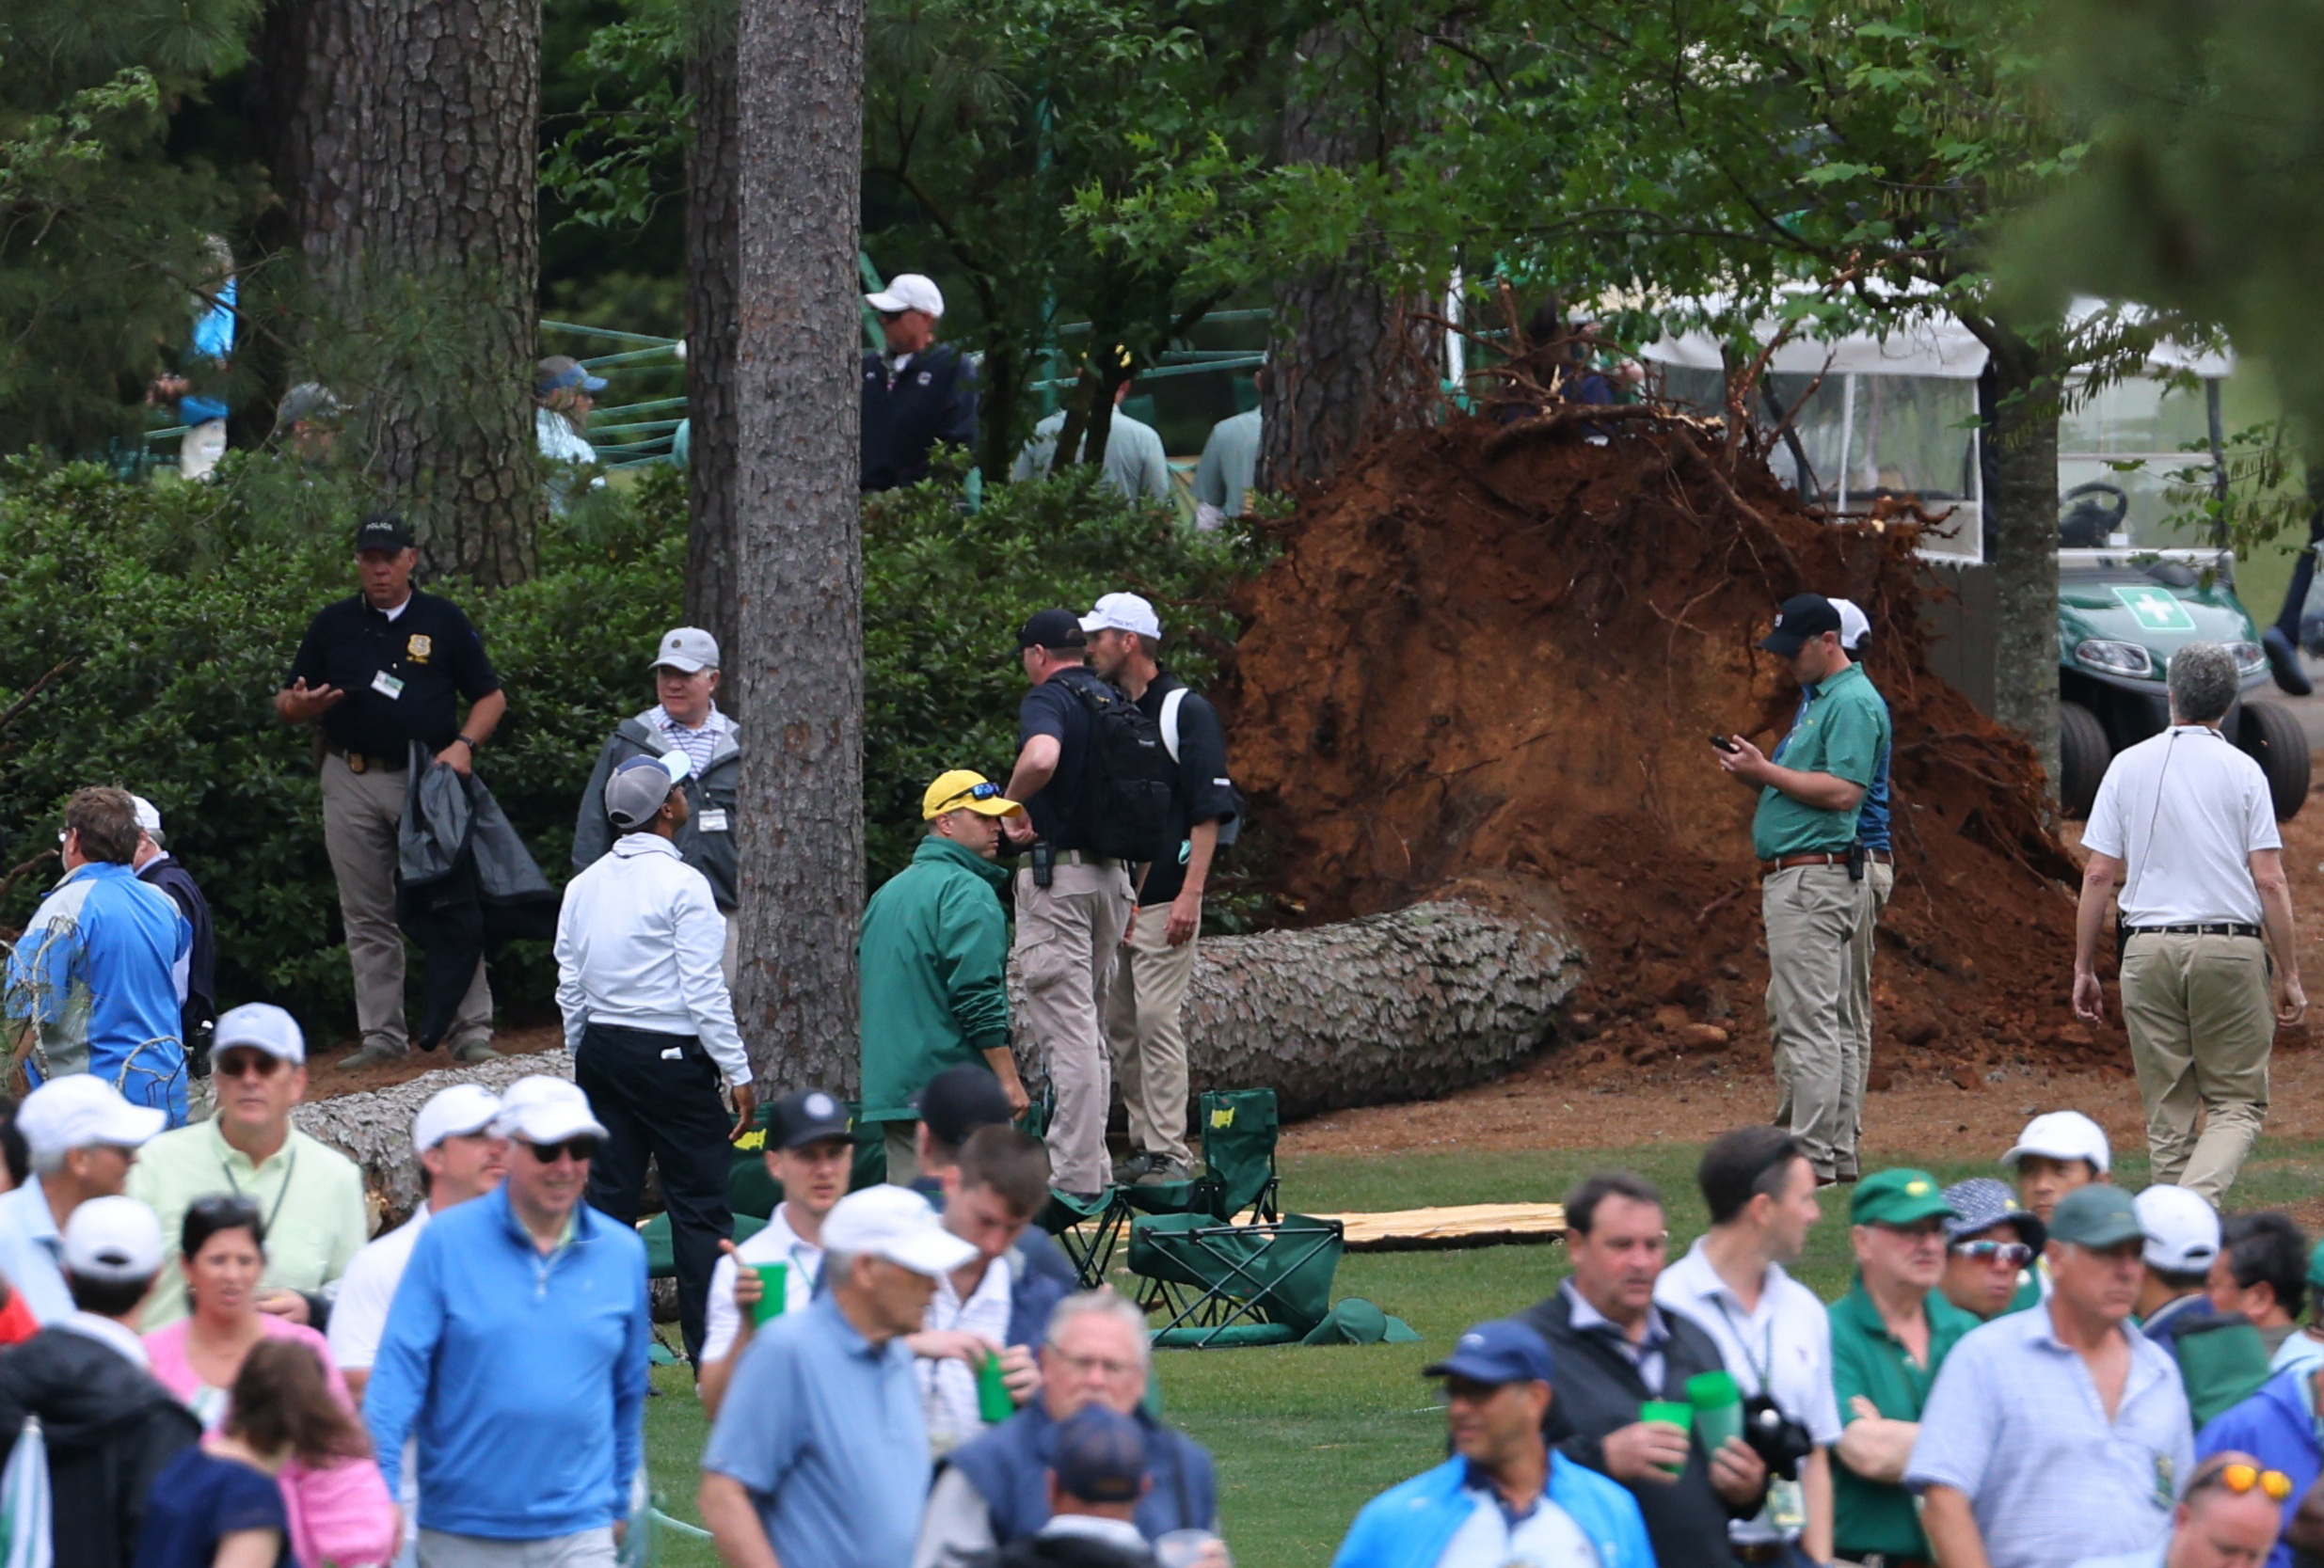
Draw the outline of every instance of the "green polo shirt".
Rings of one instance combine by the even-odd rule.
[[[126,1194],[153,1209],[161,1224],[168,1259],[141,1317],[147,1333],[186,1315],[187,1307],[177,1245],[185,1211],[199,1197],[235,1193],[254,1202],[267,1228],[262,1286],[313,1293],[339,1277],[369,1237],[370,1219],[360,1170],[346,1156],[293,1127],[283,1146],[258,1166],[225,1141],[215,1119],[161,1133],[141,1147],[128,1176]]]
[[[1930,1328],[1928,1366],[1917,1366],[1902,1345],[1888,1332],[1859,1276],[1846,1295],[1829,1308],[1834,1393],[1843,1425],[1857,1418],[1849,1402],[1858,1395],[1870,1401],[1885,1418],[1918,1421],[1941,1362],[1962,1337],[1980,1325],[1977,1318],[1950,1305],[1938,1291],[1930,1291],[1925,1304]],[[1870,1554],[1925,1559],[1931,1556],[1911,1495],[1901,1486],[1868,1481],[1848,1468],[1834,1453],[1835,1544],[1840,1558],[1854,1559]]]
[[[1779,747],[1775,759],[1789,769],[1829,774],[1869,789],[1891,739],[1891,721],[1886,705],[1860,666],[1853,663],[1814,686],[1803,716]],[[1812,808],[1772,785],[1764,787],[1753,820],[1753,851],[1763,861],[1790,855],[1846,850],[1854,840],[1861,803],[1843,811]]]

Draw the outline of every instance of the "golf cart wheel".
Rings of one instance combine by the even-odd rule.
[[[2248,703],[2242,705],[2237,745],[2259,763],[2268,783],[2276,820],[2289,820],[2300,810],[2309,791],[2311,777],[2311,750],[2306,733],[2295,715],[2278,704]]]
[[[2077,702],[2060,701],[2060,807],[2067,818],[2083,819],[2089,815],[2113,750],[2097,715]]]

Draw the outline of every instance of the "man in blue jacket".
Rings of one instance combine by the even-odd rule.
[[[429,1568],[498,1568],[519,1560],[571,1568],[613,1568],[641,1457],[648,1335],[645,1247],[634,1231],[581,1204],[592,1156],[606,1134],[580,1089],[565,1081],[535,1076],[511,1087],[493,1131],[514,1140],[504,1186],[435,1217],[419,1238],[390,1308],[362,1407],[390,1494],[398,1490],[406,1439],[416,1433],[421,1488],[418,1552]]]
[[[2282,1499],[2282,1527],[2287,1533],[2302,1499],[2324,1472],[2324,1445],[2319,1445],[2319,1421],[2324,1419],[2316,1393],[2314,1367],[2280,1372],[2250,1397],[2224,1412],[2200,1430],[2195,1447],[2199,1464],[2229,1452],[2254,1455],[2265,1466],[2290,1478],[2289,1495]],[[2292,1568],[2295,1554],[2288,1544],[2279,1539],[2268,1560],[2268,1568]]]
[[[1552,1451],[1542,1434],[1552,1397],[1549,1346],[1533,1328],[1512,1319],[1481,1323],[1463,1336],[1451,1354],[1423,1373],[1446,1380],[1447,1413],[1453,1459],[1377,1497],[1361,1511],[1333,1561],[1337,1568],[1495,1568],[1515,1561],[1552,1568],[1649,1568],[1655,1561],[1637,1503],[1621,1485]]]

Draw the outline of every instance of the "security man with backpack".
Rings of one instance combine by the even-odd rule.
[[[1102,596],[1080,624],[1089,640],[1091,669],[1122,690],[1156,726],[1171,762],[1174,784],[1170,832],[1159,857],[1133,870],[1136,911],[1109,989],[1106,1019],[1113,1063],[1127,1109],[1132,1154],[1114,1174],[1123,1183],[1153,1184],[1185,1181],[1191,1175],[1186,1119],[1189,1099],[1186,1047],[1180,1016],[1193,972],[1206,882],[1218,849],[1233,842],[1241,806],[1228,775],[1224,732],[1215,708],[1155,659],[1161,627],[1152,603],[1136,594],[1113,593]]]
[[[1087,639],[1073,611],[1056,608],[1035,613],[1019,631],[1019,658],[1030,687],[1020,705],[1020,750],[1004,796],[1026,805],[1027,816],[1001,819],[1012,844],[1022,847],[1015,881],[1015,951],[1026,988],[1025,1022],[1044,1062],[1056,1101],[1047,1132],[1056,1189],[1074,1198],[1091,1202],[1111,1184],[1104,1135],[1112,1089],[1104,1022],[1109,974],[1134,906],[1128,865],[1154,860],[1167,842],[1173,770],[1156,725],[1122,693],[1084,666]]]

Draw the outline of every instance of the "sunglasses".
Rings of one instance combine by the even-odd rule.
[[[954,809],[965,801],[983,801],[1002,797],[1003,786],[994,783],[986,782],[976,784],[947,801],[939,810],[939,814]]]
[[[585,1164],[592,1160],[597,1148],[597,1139],[582,1135],[557,1143],[527,1145],[534,1160],[543,1164],[555,1164],[561,1155],[569,1156],[575,1163]]]
[[[2001,1262],[2013,1267],[2021,1267],[2033,1257],[2033,1248],[2021,1242],[2005,1243],[1985,1240],[1952,1243],[1950,1250],[1952,1254],[1982,1263]]]
[[[2292,1491],[2292,1483],[2288,1476],[2277,1470],[2261,1468],[2253,1464],[2239,1461],[2226,1464],[2208,1475],[2199,1475],[2189,1488],[2190,1493],[2211,1486],[2218,1486],[2238,1496],[2247,1494],[2257,1488],[2270,1500],[2280,1503],[2288,1499]]]
[[[230,1079],[249,1076],[264,1079],[274,1077],[285,1065],[281,1059],[263,1051],[252,1050],[247,1052],[231,1050],[215,1058],[213,1070],[216,1076]]]

